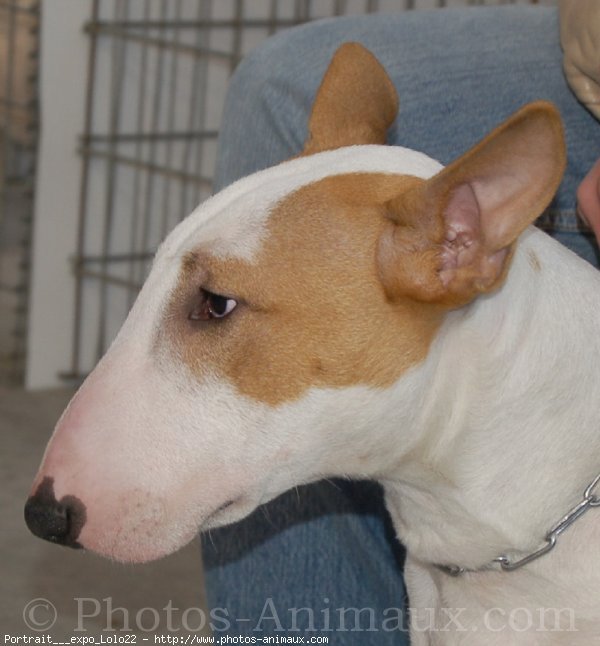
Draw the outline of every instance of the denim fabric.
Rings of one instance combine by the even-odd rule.
[[[228,94],[221,137],[216,189],[240,177],[290,157],[300,151],[307,132],[307,117],[321,78],[335,49],[344,41],[360,41],[375,53],[392,78],[400,94],[400,115],[389,134],[389,142],[420,150],[447,164],[526,102],[546,98],[558,105],[565,123],[568,152],[568,169],[557,196],[541,224],[560,240],[597,265],[598,251],[592,236],[576,232],[582,227],[575,217],[575,191],[578,183],[600,155],[600,125],[576,100],[563,79],[556,10],[543,8],[514,6],[510,7],[441,10],[331,19],[302,26],[274,37],[252,53],[237,69]],[[337,631],[329,643],[363,646],[409,643],[404,631],[383,631],[384,621],[405,599],[401,573],[402,550],[393,536],[378,487],[368,483],[320,483],[288,493],[235,526],[219,529],[203,540],[209,604],[226,609],[231,622],[230,633],[273,634],[280,627],[294,627],[289,608],[311,607],[317,632],[328,616],[332,628],[341,628],[337,608],[367,608],[359,617],[359,630],[350,630],[352,613],[347,614],[346,630]],[[308,613],[299,613],[298,628],[307,628]],[[254,632],[262,612],[261,632]],[[367,631],[374,616],[376,631]]]
[[[408,644],[406,624],[400,624],[399,617],[405,616],[406,599],[401,574],[404,552],[394,535],[379,486],[368,482],[350,482],[339,480],[302,487],[286,493],[235,525],[216,530],[202,537],[208,602],[211,608],[225,608],[228,621],[228,633],[260,636],[273,634],[330,636],[330,643],[367,646],[371,644]],[[311,608],[312,620],[307,611],[299,612],[294,620],[294,609]]]

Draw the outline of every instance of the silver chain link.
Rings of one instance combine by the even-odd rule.
[[[545,536],[545,544],[537,550],[520,559],[513,561],[506,555],[499,556],[486,566],[478,569],[470,569],[459,566],[438,565],[437,567],[452,576],[458,576],[466,572],[475,572],[489,569],[493,564],[498,563],[503,571],[512,571],[524,566],[546,554],[554,548],[561,533],[569,527],[589,509],[600,506],[600,497],[594,493],[600,482],[600,474],[598,474],[585,490],[583,496],[583,500],[576,505],[553,526]]]

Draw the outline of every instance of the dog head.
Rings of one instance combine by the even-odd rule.
[[[528,105],[447,168],[415,151],[385,145],[385,134],[399,107],[393,85],[376,59],[358,44],[346,44],[337,51],[320,87],[309,123],[310,135],[301,156],[238,181],[200,206],[169,235],[158,251],[152,271],[115,342],[69,404],[49,444],[26,507],[26,520],[34,533],[60,543],[84,547],[118,560],[145,561],[172,552],[201,530],[235,521],[292,486],[334,475],[377,477],[389,470],[398,456],[387,449],[391,443],[409,451],[411,418],[419,391],[425,387],[420,369],[448,312],[498,288],[506,276],[517,237],[545,209],[560,181],[565,159],[560,121],[553,107],[542,103]]]

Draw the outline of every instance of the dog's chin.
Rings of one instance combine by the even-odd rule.
[[[154,533],[150,531],[135,531],[127,533],[117,533],[117,536],[103,536],[85,535],[81,537],[80,546],[85,550],[114,561],[124,563],[139,564],[159,560],[177,551],[189,543],[198,535],[195,527],[186,527],[161,536],[162,532]]]
[[[140,524],[134,530],[117,529],[116,534],[108,535],[98,531],[91,531],[91,526],[84,526],[79,542],[80,546],[85,550],[114,561],[125,563],[145,563],[163,558],[175,552],[193,540],[199,533],[237,522],[250,514],[262,502],[245,495],[227,501],[202,518],[190,522],[172,526],[168,532],[163,532],[161,527],[154,526],[153,532],[149,523],[146,531],[140,531]]]

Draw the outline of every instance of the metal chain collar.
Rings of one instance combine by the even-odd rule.
[[[595,507],[600,507],[600,497],[593,492],[600,482],[600,474],[598,474],[585,490],[583,496],[583,500],[576,505],[551,528],[545,537],[545,543],[542,547],[520,559],[514,561],[505,555],[500,556],[481,568],[473,569],[452,565],[437,565],[437,567],[452,576],[459,576],[467,572],[477,572],[491,569],[495,564],[499,564],[502,571],[512,571],[524,566],[546,554],[554,548],[561,533],[569,527],[588,510]]]

